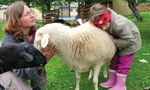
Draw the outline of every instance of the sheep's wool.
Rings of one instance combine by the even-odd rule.
[[[48,24],[42,27],[37,30],[34,43],[35,47],[39,49],[42,48],[41,45],[45,46],[43,47],[47,46],[48,43],[52,43],[56,45],[56,48],[59,52],[59,54],[63,59],[71,68],[71,69],[75,70],[76,74],[76,86],[75,90],[79,90],[80,74],[82,72],[86,72],[84,71],[90,70],[90,73],[89,78],[90,80],[93,76],[93,82],[95,89],[96,90],[98,90],[98,78],[100,70],[102,65],[108,63],[112,58],[115,52],[115,46],[114,44],[107,33],[101,30],[88,22],[85,23],[79,26],[72,28],[69,27],[62,24],[56,23]]]

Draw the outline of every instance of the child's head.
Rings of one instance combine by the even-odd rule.
[[[108,10],[108,8],[102,4],[98,3],[99,4],[93,4],[95,5],[91,6],[90,11],[90,19],[93,19],[94,17],[102,15],[103,13],[104,12]]]
[[[109,12],[107,7],[101,4],[97,4],[93,5],[90,9],[90,19],[93,24],[98,27],[102,29],[103,30],[107,30],[109,28],[110,24],[109,22],[111,17],[110,12]]]

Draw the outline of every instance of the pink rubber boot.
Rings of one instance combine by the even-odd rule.
[[[110,70],[110,72],[109,79],[105,82],[101,83],[100,86],[104,88],[108,88],[113,87],[116,83],[116,79],[117,75],[116,77],[116,71],[114,70]]]
[[[126,79],[127,75],[123,74],[118,74],[117,72],[117,76],[116,85],[115,86],[109,89],[110,90],[126,90]]]

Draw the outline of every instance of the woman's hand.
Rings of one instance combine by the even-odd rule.
[[[41,51],[48,61],[50,59],[55,55],[58,54],[58,50],[57,52],[56,47],[54,44],[48,44],[47,47],[41,49]]]

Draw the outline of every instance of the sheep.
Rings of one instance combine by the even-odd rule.
[[[46,47],[48,43],[53,43],[58,51],[61,58],[69,65],[71,69],[75,70],[76,76],[76,86],[75,90],[79,90],[80,77],[80,73],[89,71],[91,69],[89,77],[90,80],[93,76],[93,82],[95,90],[98,90],[98,78],[100,70],[102,66],[103,65],[110,62],[116,50],[115,46],[107,32],[101,30],[93,25],[89,22],[87,22],[83,24],[76,27],[71,27],[58,23],[53,23],[45,25],[44,26],[39,28],[36,33],[35,36],[34,45],[37,49],[41,50],[39,49]]]
[[[38,50],[32,45],[28,44],[24,42],[19,44],[14,44],[6,46],[1,46],[0,49],[0,73],[3,73],[12,69],[22,68],[31,67],[39,66],[43,66],[47,63],[46,60],[45,56]]]

